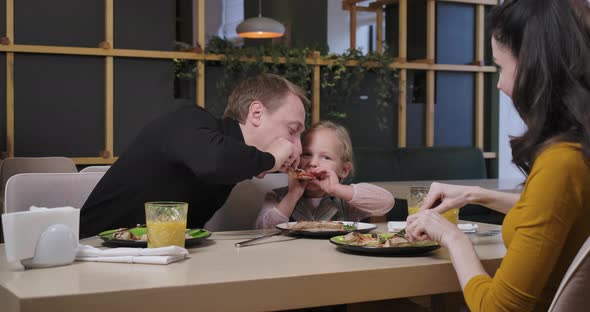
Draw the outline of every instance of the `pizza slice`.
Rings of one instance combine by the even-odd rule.
[[[301,180],[311,180],[316,178],[316,176],[312,173],[306,171],[302,169],[295,169],[291,167],[288,169],[288,173],[290,177]]]

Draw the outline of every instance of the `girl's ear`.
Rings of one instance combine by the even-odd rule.
[[[262,103],[258,101],[254,101],[250,104],[247,119],[248,122],[257,127],[260,126],[264,109],[265,109]]]
[[[341,170],[340,169],[339,177],[342,179],[344,179],[348,177],[352,169],[352,164],[351,162],[347,162],[345,163],[344,163]]]

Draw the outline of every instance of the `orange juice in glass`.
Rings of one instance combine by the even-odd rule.
[[[155,248],[176,245],[174,246],[184,247],[188,208],[188,204],[183,202],[145,202],[146,221],[148,241],[148,248]]]
[[[421,204],[426,197],[429,191],[429,187],[415,186],[417,187],[410,187],[410,192],[407,200],[408,206],[408,215],[414,214],[419,212]],[[447,211],[441,214],[445,219],[454,224],[458,224],[459,220],[459,208],[455,208]]]

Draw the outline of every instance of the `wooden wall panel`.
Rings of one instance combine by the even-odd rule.
[[[57,155],[73,157],[95,157],[104,147],[104,57],[50,55],[38,54],[15,54],[14,76],[15,80],[14,88],[15,104],[14,110],[15,122],[15,156],[49,156]]]
[[[439,146],[473,146],[474,130],[474,74],[470,73],[436,72],[436,78],[435,123],[434,121],[435,129],[434,145]]]
[[[460,4],[454,3],[441,3],[437,3],[436,22],[436,63],[447,64],[470,64],[474,61],[475,35],[475,9],[473,5]]]
[[[104,0],[53,0],[49,1],[41,0],[14,0],[14,18],[15,43],[19,44],[65,46],[96,47],[104,38]]]
[[[394,96],[390,105],[385,108],[379,108],[374,92],[362,91],[365,90],[373,90],[377,78],[376,74],[371,73],[367,73],[360,86],[360,91],[353,93],[348,99],[332,99],[332,102],[324,95],[320,94],[321,110],[320,120],[326,119],[335,121],[345,126],[349,130],[354,147],[382,147],[386,148],[397,147],[398,127],[397,111],[398,109],[397,97]],[[336,119],[330,116],[327,108],[333,106],[338,112],[345,113],[347,117],[344,119]],[[379,128],[379,119],[384,127]]]
[[[119,156],[138,133],[148,122],[163,114],[179,107],[182,103],[174,100],[173,89],[174,66],[172,60],[153,60],[126,58],[115,58],[114,65],[114,155]]]
[[[6,0],[0,0],[0,37],[1,37],[5,36],[6,30]]]
[[[227,97],[221,97],[219,92],[217,86],[218,81],[224,79],[224,71],[223,67],[219,66],[212,65],[208,65],[205,69],[205,108],[211,113],[218,118],[222,116],[224,111],[227,104]]]
[[[118,0],[114,2],[114,46],[120,49],[134,49],[151,50],[170,51],[174,50],[175,32],[175,2],[170,0],[163,1],[161,0]]]
[[[407,117],[406,131],[407,135],[407,147],[416,146],[424,146],[425,130],[425,78],[426,71],[407,70],[408,84]]]

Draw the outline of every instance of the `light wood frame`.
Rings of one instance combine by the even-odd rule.
[[[97,157],[73,157],[75,162],[82,165],[93,164],[111,164],[116,160],[114,148],[114,98],[114,71],[113,67],[114,57],[150,58],[163,59],[185,59],[197,61],[195,105],[205,107],[205,61],[216,61],[224,59],[224,55],[188,52],[118,49],[114,46],[113,33],[114,22],[113,13],[113,0],[105,0],[105,39],[95,48],[34,45],[14,45],[14,0],[6,0],[6,33],[0,43],[0,52],[6,52],[6,112],[7,152],[5,156],[14,157],[14,53],[31,53],[100,56],[105,56],[105,137],[104,148]],[[434,132],[434,71],[446,71],[472,72],[476,74],[476,146],[483,148],[483,74],[496,72],[495,66],[483,66],[483,43],[477,47],[476,58],[478,62],[472,65],[434,64],[434,21],[428,23],[428,48],[427,61],[406,61],[407,43],[407,0],[378,0],[366,7],[356,5],[367,0],[343,0],[343,8],[352,11],[368,11],[375,12],[379,21],[383,22],[383,5],[399,1],[403,11],[400,20],[400,47],[398,59],[388,66],[399,69],[399,91],[398,132],[398,142],[400,147],[406,146],[406,124],[405,87],[407,70],[427,70],[427,94],[426,143],[432,145]],[[320,67],[334,63],[334,61],[321,59],[317,50],[305,62],[313,67],[312,100],[312,121],[317,122],[320,118]],[[196,41],[199,47],[203,48],[205,44],[205,9],[204,0],[196,0],[195,12],[197,17],[195,25]],[[477,15],[476,30],[478,41],[483,40],[483,6],[497,4],[497,1],[485,0],[456,0],[438,0],[443,1],[469,3],[477,4]],[[349,61],[346,66],[360,66],[359,62]],[[277,62],[271,57],[263,57],[264,62]],[[495,153],[484,153],[486,158],[496,158]],[[253,58],[242,58],[243,62],[258,61]],[[373,67],[381,64],[366,63],[361,66]],[[279,58],[278,63],[287,63],[286,58]],[[356,37],[351,28],[351,43]],[[382,40],[382,31],[377,30],[377,36]],[[428,15],[434,15],[434,10],[430,8]],[[430,6],[437,0],[428,0]],[[382,45],[378,43],[378,51],[382,50]]]
[[[474,4],[476,10],[475,35],[475,59],[472,65],[454,65],[453,70],[475,73],[474,120],[475,120],[474,145],[484,151],[484,73],[495,72],[493,66],[484,66],[484,23],[485,5],[498,5],[498,0],[427,0],[427,28],[427,55],[426,59],[407,62],[407,0],[377,0],[370,3],[365,7],[358,4],[370,0],[343,0],[343,9],[350,11],[351,21],[356,21],[356,17],[352,18],[358,11],[376,13],[377,29],[377,53],[381,53],[383,36],[380,31],[383,21],[383,6],[394,3],[398,4],[398,19],[399,23],[398,32],[398,61],[404,64],[425,64],[423,68],[407,67],[399,67],[398,94],[398,147],[406,147],[407,102],[406,87],[407,69],[426,70],[425,134],[425,146],[434,146],[435,76],[435,71],[449,71],[448,65],[435,64],[436,26],[436,2],[451,2],[469,4]],[[351,22],[350,49],[356,48],[356,24]],[[484,152],[485,158],[496,158],[496,153]],[[469,70],[472,68],[462,66],[475,66],[480,70]]]

